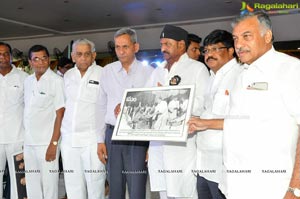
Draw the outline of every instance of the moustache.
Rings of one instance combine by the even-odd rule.
[[[209,56],[206,60],[207,63],[209,60],[218,60],[215,58],[210,56],[210,58]]]
[[[250,52],[250,50],[245,48],[241,48],[243,47],[239,48],[236,48],[236,52],[237,54],[245,52]]]
[[[170,53],[166,51],[162,51],[163,54],[170,54]]]

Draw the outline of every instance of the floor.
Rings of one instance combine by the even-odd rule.
[[[147,182],[146,189],[146,199],[159,199],[159,194],[156,192],[150,192],[150,190],[149,177]],[[59,199],[60,199],[64,198],[65,194],[64,180],[63,175],[60,175],[59,182]],[[127,199],[129,199],[128,192],[126,198]]]

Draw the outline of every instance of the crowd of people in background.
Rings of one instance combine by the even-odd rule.
[[[300,146],[299,135],[300,113],[300,61],[275,50],[272,44],[274,39],[271,21],[265,12],[259,11],[238,16],[232,24],[232,33],[224,30],[215,29],[205,37],[201,48],[202,38],[178,26],[168,25],[164,26],[158,39],[164,59],[162,66],[146,66],[135,57],[140,48],[135,30],[130,28],[120,28],[114,35],[115,50],[118,60],[103,67],[96,64],[96,48],[94,42],[87,39],[78,39],[72,44],[71,58],[61,57],[58,61],[56,72],[50,69],[50,57],[47,47],[37,44],[28,49],[28,61],[33,71],[30,75],[16,68],[12,61],[12,49],[8,43],[0,41],[0,185],[3,185],[3,174],[8,166],[10,179],[6,187],[10,188],[10,199],[16,199],[20,197],[17,184],[26,185],[26,193],[28,199],[58,199],[59,175],[63,173],[66,195],[70,199],[125,199],[127,193],[130,199],[146,199],[146,183],[149,175],[151,192],[158,192],[161,199],[267,199],[292,199],[300,197]],[[126,89],[178,85],[195,85],[191,118],[187,123],[189,131],[186,142],[158,141],[124,141],[112,140],[112,136],[121,107],[122,98]],[[126,104],[124,110],[128,127],[134,129],[173,129],[183,122],[183,115],[187,108],[187,99],[177,94],[167,98],[157,95],[151,103],[145,104],[140,100],[133,104]],[[13,157],[16,153],[24,151],[16,156],[16,161],[25,160],[16,168]],[[20,169],[24,170],[25,178],[15,178]],[[198,61],[201,53],[205,63]],[[0,198],[4,194],[0,188]]]

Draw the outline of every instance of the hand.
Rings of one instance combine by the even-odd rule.
[[[97,153],[98,155],[99,160],[104,164],[106,164],[107,160],[107,154],[106,145],[103,143],[98,143]]]
[[[114,112],[116,119],[121,110],[121,104],[120,103],[115,107]]]
[[[49,145],[46,152],[45,160],[49,162],[53,161],[57,158],[56,157],[57,146],[56,146],[51,143],[50,145],[49,143]]]
[[[164,86],[159,82],[157,82],[157,86],[159,87]]]
[[[149,158],[148,149],[146,153],[145,162],[147,163]]]
[[[208,127],[205,121],[207,120],[204,120],[198,117],[191,117],[188,122],[187,125],[188,123],[188,133],[191,134],[195,132],[196,131],[202,131],[207,129]]]

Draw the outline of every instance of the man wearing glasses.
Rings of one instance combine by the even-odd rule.
[[[77,39],[72,46],[72,59],[75,63],[75,67],[67,71],[64,76],[66,99],[66,109],[61,128],[62,137],[61,148],[64,172],[66,190],[68,198],[93,199],[104,199],[105,174],[105,168],[99,159],[97,153],[99,142],[102,138],[99,122],[103,116],[100,111],[100,100],[99,96],[100,86],[100,76],[103,69],[95,63],[96,54],[95,45],[92,41],[85,39]]]
[[[60,137],[60,131],[61,123],[64,112],[64,105],[63,79],[53,72],[49,67],[50,64],[49,55],[47,48],[41,45],[34,45],[29,50],[28,56],[30,65],[35,73],[31,75],[25,80],[24,87],[24,99],[25,103],[24,116],[25,138],[24,143],[24,153],[26,185],[27,194],[28,198],[38,198],[49,199],[58,198],[58,148],[58,141]]]
[[[211,119],[220,119],[226,117],[229,107],[229,98],[236,79],[241,70],[240,64],[237,63],[235,56],[233,39],[231,33],[224,30],[213,30],[204,40],[204,48],[203,53],[205,62],[210,69],[211,74],[208,86],[205,93],[205,102],[204,104],[205,110],[200,117],[192,117],[189,122],[191,126],[196,125],[193,123],[201,122],[208,126]],[[210,129],[203,131],[197,132],[197,189],[199,198],[206,198],[219,199],[224,198],[223,194],[219,191],[218,187],[222,174],[222,148],[223,134],[222,130]]]

